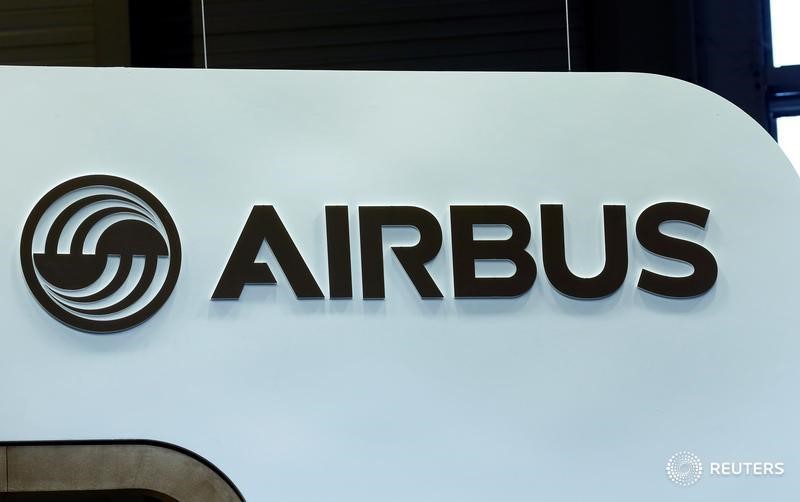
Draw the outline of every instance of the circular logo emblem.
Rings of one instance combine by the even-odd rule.
[[[105,175],[88,175],[69,180],[53,188],[33,208],[23,228],[20,250],[22,268],[28,286],[40,304],[54,317],[73,328],[94,333],[118,332],[135,326],[149,318],[164,304],[176,284],[181,262],[181,246],[174,222],[162,204],[146,189],[126,179]]]
[[[686,451],[681,451],[671,456],[668,461],[666,467],[666,472],[669,479],[675,484],[681,486],[690,486],[696,483],[701,478],[703,469],[701,460],[693,453]]]

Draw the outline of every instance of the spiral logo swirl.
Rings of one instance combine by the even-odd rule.
[[[65,324],[80,330],[97,333],[111,333],[131,328],[153,315],[164,303],[174,288],[180,268],[181,250],[178,234],[171,217],[162,204],[146,189],[125,179],[106,175],[91,175],[73,179],[59,185],[46,194],[35,206],[25,223],[21,243],[21,264],[29,287],[40,304],[52,315]]]
[[[669,458],[666,467],[666,472],[669,479],[675,484],[679,486],[690,486],[696,483],[701,478],[703,470],[702,461],[694,454],[687,451],[682,451],[676,453]]]

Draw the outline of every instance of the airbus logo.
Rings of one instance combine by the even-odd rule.
[[[77,329],[97,333],[110,333],[132,328],[150,317],[163,305],[175,287],[181,264],[181,244],[174,222],[164,206],[146,189],[128,180],[108,175],[89,175],[69,180],[52,189],[35,205],[24,226],[20,248],[22,269],[29,287],[41,306],[60,321]],[[527,216],[509,205],[450,205],[449,214],[453,293],[456,298],[511,298],[527,293],[537,278],[537,262],[529,248],[533,233]],[[409,246],[391,246],[395,257],[422,299],[444,298],[440,281],[426,267],[441,251],[445,233],[438,217],[418,206],[359,206],[357,224],[362,298],[385,299],[383,227],[410,226],[420,234],[419,242]],[[256,259],[260,248],[266,242],[298,299],[325,299],[323,291],[274,206],[255,205],[250,212],[211,295],[211,300],[237,300],[249,284],[277,284],[269,265]],[[627,228],[628,214],[625,204],[603,204],[604,266],[595,277],[574,275],[567,263],[564,208],[561,204],[541,204],[540,211],[542,267],[550,284],[565,296],[579,301],[602,298],[616,293],[628,276],[631,233]],[[658,202],[644,209],[636,218],[635,241],[648,252],[692,265],[693,273],[683,276],[669,276],[641,268],[636,286],[651,294],[677,299],[701,296],[714,286],[718,272],[715,256],[701,244],[662,233],[661,224],[670,221],[706,228],[710,210],[687,202]],[[324,207],[328,271],[329,298],[353,299],[350,208],[346,206]],[[476,275],[476,263],[482,260],[504,260],[514,265],[512,276],[486,277]],[[481,225],[504,226],[512,232],[506,239],[476,239],[473,228]]]
[[[176,284],[181,265],[181,245],[174,222],[165,208],[148,190],[126,179],[105,175],[90,175],[72,179],[53,188],[35,205],[24,226],[20,249],[22,269],[29,288],[42,307],[61,322],[80,330],[97,333],[110,333],[124,330],[137,325],[150,317],[163,305]]]

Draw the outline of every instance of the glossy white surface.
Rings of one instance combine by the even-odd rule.
[[[250,501],[567,501],[780,500],[800,491],[798,283],[800,180],[774,141],[742,112],[715,95],[676,80],[636,74],[502,74],[0,68],[0,152],[5,180],[0,186],[1,297],[0,440],[147,438],[175,443],[200,453],[225,471]],[[29,211],[44,193],[65,179],[92,173],[114,174],[142,184],[163,202],[179,227],[184,265],[173,296],[153,318],[131,331],[101,337],[72,330],[47,315],[27,290],[19,265],[19,235]],[[327,292],[324,204],[350,204],[355,300],[298,301],[273,260],[278,286],[249,286],[238,303],[208,300],[253,204],[274,204],[323,290]],[[511,204],[530,219],[539,275],[530,293],[514,300],[453,300],[447,205],[459,203]],[[358,204],[414,204],[434,212],[444,228],[444,248],[429,269],[447,298],[422,302],[391,254],[386,255],[387,300],[362,301],[355,220]],[[632,238],[636,215],[655,201],[693,202],[712,210],[706,231],[670,223],[669,232],[702,242],[715,254],[721,272],[715,289],[692,301],[657,298],[634,287],[642,266],[664,273],[689,273],[689,267],[650,255]],[[578,301],[561,296],[548,282],[541,264],[538,204],[565,203],[570,263],[576,273],[591,275],[602,267],[601,204],[622,202],[628,209],[630,272],[619,292],[600,301]],[[672,486],[663,470],[669,455],[686,448],[705,460],[779,460],[788,466],[783,478],[703,479],[691,489]],[[414,230],[387,230],[387,243],[415,242]]]

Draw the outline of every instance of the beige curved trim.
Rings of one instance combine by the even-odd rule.
[[[0,446],[0,492],[94,491],[107,490],[146,490],[162,494],[181,502],[243,502],[241,498],[225,478],[206,464],[186,453],[164,446],[149,444],[111,444],[29,444]]]

